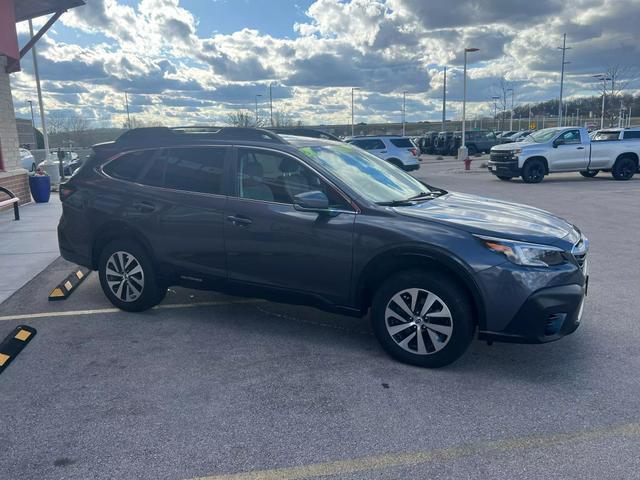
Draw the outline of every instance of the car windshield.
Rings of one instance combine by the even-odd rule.
[[[365,199],[375,203],[382,203],[399,202],[423,195],[434,193],[423,184],[397,167],[356,147],[349,145],[324,145],[320,146],[307,146],[299,148],[300,151],[337,176],[352,189]]]
[[[554,128],[549,128],[551,129],[546,129],[540,130],[530,134],[525,139],[530,140],[536,143],[544,143],[552,139],[558,132],[558,130]]]

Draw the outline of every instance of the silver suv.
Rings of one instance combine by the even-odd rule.
[[[374,155],[407,171],[419,170],[420,166],[418,149],[409,137],[395,136],[359,136],[346,139],[347,142],[361,148]]]

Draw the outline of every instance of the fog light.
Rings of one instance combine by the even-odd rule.
[[[556,334],[560,331],[567,316],[567,313],[555,313],[549,315],[546,324],[544,334],[547,336]]]

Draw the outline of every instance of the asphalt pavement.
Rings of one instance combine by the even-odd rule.
[[[94,272],[65,302],[47,302],[48,293],[73,267],[60,258],[0,306],[0,340],[22,323],[36,328],[39,333],[0,376],[1,425],[0,474],[1,479],[299,479],[324,478],[357,479],[451,478],[460,479],[638,479],[640,470],[640,262],[638,258],[640,179],[618,183],[605,174],[587,180],[576,174],[553,175],[538,185],[499,181],[479,168],[465,173],[456,162],[426,162],[415,175],[438,187],[530,204],[563,216],[578,225],[590,239],[590,290],[581,327],[573,335],[547,345],[474,344],[456,364],[435,371],[399,364],[384,353],[373,336],[368,320],[343,317],[308,308],[174,288],[160,307],[138,315],[117,311],[104,299]]]

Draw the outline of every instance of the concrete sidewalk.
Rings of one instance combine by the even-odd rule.
[[[31,203],[20,207],[20,221],[14,221],[13,210],[0,212],[0,312],[2,309],[1,303],[48,266],[52,262],[59,256],[56,228],[62,211],[61,203],[57,194],[52,193],[50,202],[45,204]]]

